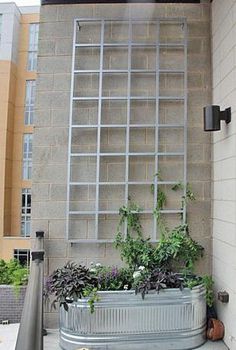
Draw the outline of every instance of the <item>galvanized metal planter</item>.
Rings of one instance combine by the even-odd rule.
[[[79,300],[69,305],[69,310],[67,313],[62,307],[60,311],[60,346],[65,350],[76,350],[84,347],[90,349],[113,350],[128,349],[136,350],[140,349],[180,350],[193,349],[203,344],[205,340],[206,313],[205,290],[203,286],[197,286],[191,290],[186,288],[182,292],[178,289],[170,289],[164,290],[159,293],[149,293],[143,301],[140,295],[135,295],[134,291],[99,292],[100,300],[95,306],[95,312],[91,315],[87,299]]]

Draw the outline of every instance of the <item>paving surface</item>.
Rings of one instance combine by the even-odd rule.
[[[15,346],[18,329],[19,325],[17,324],[13,324],[9,325],[0,325],[0,350],[15,350]],[[58,344],[58,330],[48,330],[48,334],[44,339],[44,350],[61,350],[61,349]],[[207,342],[201,347],[197,349],[202,350],[228,350],[228,349],[224,344],[223,342]]]

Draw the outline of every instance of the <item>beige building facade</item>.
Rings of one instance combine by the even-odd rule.
[[[231,107],[232,113],[232,122],[227,126],[222,123],[222,131],[214,133],[212,144],[212,167],[213,171],[212,204],[213,232],[213,276],[215,283],[215,291],[222,291],[226,290],[229,294],[229,304],[216,303],[219,317],[225,324],[225,341],[230,350],[236,350],[236,277],[236,167],[236,123],[235,119],[236,113],[236,82],[235,78],[236,66],[235,52],[236,48],[236,1],[224,1],[214,0],[212,6],[212,58],[213,80],[213,104],[218,105],[223,109]]]
[[[8,260],[14,257],[26,262],[28,261],[30,245],[29,238],[30,234],[31,206],[31,163],[33,124],[35,84],[36,76],[37,52],[37,46],[39,15],[39,7],[25,7],[19,8],[13,3],[2,3],[0,7],[0,99],[1,146],[0,153],[0,164],[1,178],[0,195],[2,199],[0,207],[0,257],[4,259]]]

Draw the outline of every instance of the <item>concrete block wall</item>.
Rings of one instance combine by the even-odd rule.
[[[19,323],[20,321],[23,308],[25,295],[26,291],[26,287],[21,287],[19,291],[14,290],[13,286],[1,285],[0,288],[0,323],[2,323],[2,321],[7,320],[11,323]]]
[[[236,88],[235,83],[236,61],[235,55],[236,45],[236,0],[222,1],[214,0],[212,6],[212,51],[213,73],[213,103],[220,106],[222,110],[228,107],[232,108],[232,121],[227,127],[223,121],[220,131],[214,133],[213,142],[213,156],[212,160],[213,170],[213,190],[212,194],[213,222],[213,275],[215,282],[215,291],[226,290],[229,294],[229,304],[217,303],[218,316],[225,323],[225,341],[230,350],[236,350],[236,331],[235,327],[236,317],[236,285],[235,281],[236,271],[236,164]]]
[[[41,6],[41,25],[39,37],[38,81],[37,86],[33,165],[32,214],[32,231],[44,230],[46,234],[45,246],[47,256],[45,264],[47,274],[70,259],[89,265],[91,261],[109,264],[120,264],[119,255],[110,244],[71,245],[65,240],[67,165],[69,113],[73,26],[74,18],[98,17],[113,18],[140,18],[151,19],[157,17],[187,17],[188,25],[188,178],[197,197],[196,202],[189,205],[188,216],[192,236],[204,246],[206,251],[205,259],[198,265],[198,272],[211,272],[211,226],[210,215],[211,211],[210,192],[211,168],[210,159],[211,135],[203,132],[202,119],[202,107],[211,102],[210,12],[210,4],[125,4],[103,5],[75,5]],[[139,131],[135,130],[131,133],[131,148],[144,150],[154,147],[153,131],[144,128]],[[81,124],[87,121],[93,125],[97,114],[95,103],[84,103],[84,105],[74,104],[73,119]],[[113,123],[125,121],[126,117],[125,106],[117,101],[103,105],[103,123],[108,123],[111,112]],[[142,158],[139,162],[132,161],[130,173],[134,179],[152,179],[154,172],[153,164]],[[178,119],[182,114],[182,108],[178,103],[168,104],[163,102],[160,107],[160,121],[168,123],[182,122]],[[160,149],[177,151],[182,142],[180,131],[176,130],[170,135],[168,129],[160,132]],[[144,104],[140,103],[131,105],[131,122],[136,123],[146,123],[145,117],[149,115],[151,120],[155,107],[152,103]],[[102,176],[107,179],[115,176],[118,180],[123,176],[124,160],[121,156],[118,162],[112,159],[108,161],[102,160]],[[114,134],[111,129],[104,131],[102,147],[123,148],[123,129]],[[72,225],[77,228],[74,232],[82,238],[94,236],[94,221],[86,216],[79,226],[75,219]],[[116,194],[108,190],[102,193],[101,205],[117,206],[123,203],[121,193],[117,187]],[[153,54],[137,51],[133,60],[134,67],[153,68]],[[172,55],[163,50],[160,57],[160,64],[169,69],[173,63],[180,68],[181,62],[181,53],[174,52]],[[176,175],[176,181],[180,179],[181,172],[178,168],[178,163],[164,161],[160,166],[164,177]],[[73,191],[73,197],[75,201],[80,197],[82,206],[84,197],[87,205],[94,205],[94,187],[91,186],[84,191]],[[115,231],[116,221],[114,217],[101,218],[101,237],[105,238]],[[125,52],[120,51],[121,60],[112,52],[106,51],[106,63],[108,68],[125,65]],[[76,135],[73,147],[84,147],[93,150],[95,143],[95,135],[89,135],[89,144],[86,135]],[[74,176],[93,177],[94,164],[90,161],[80,165],[75,164],[77,171]],[[137,81],[133,88],[138,95],[143,88],[145,93],[151,94],[150,82],[141,83]],[[161,83],[162,90],[174,88],[176,93],[181,93],[181,82],[175,81],[172,87],[165,78]],[[84,60],[79,63],[93,69],[98,63],[97,54],[94,50],[90,61]],[[115,87],[107,80],[105,93],[116,92],[122,82],[116,82]],[[47,327],[54,326],[57,316],[48,312],[46,316]],[[175,30],[161,33],[170,39],[180,35]],[[96,84],[96,79],[87,87],[88,81],[81,85],[85,93]],[[144,189],[140,188],[135,197],[142,202]],[[143,225],[145,230],[150,230],[150,224],[144,215]],[[142,35],[146,28],[137,28],[136,35]],[[172,226],[176,224],[179,218],[174,217],[169,221]],[[97,31],[91,30],[91,36],[96,40]],[[171,197],[170,205],[177,202],[177,197]],[[125,29],[120,35],[128,35]],[[149,205],[148,197],[144,204]],[[167,187],[166,192],[172,192]],[[74,202],[76,206],[81,202]]]

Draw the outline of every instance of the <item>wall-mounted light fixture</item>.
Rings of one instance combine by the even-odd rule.
[[[217,131],[221,129],[220,120],[224,120],[227,124],[231,122],[231,108],[228,108],[223,111],[220,111],[220,107],[216,105],[212,105],[204,107],[204,131]]]

